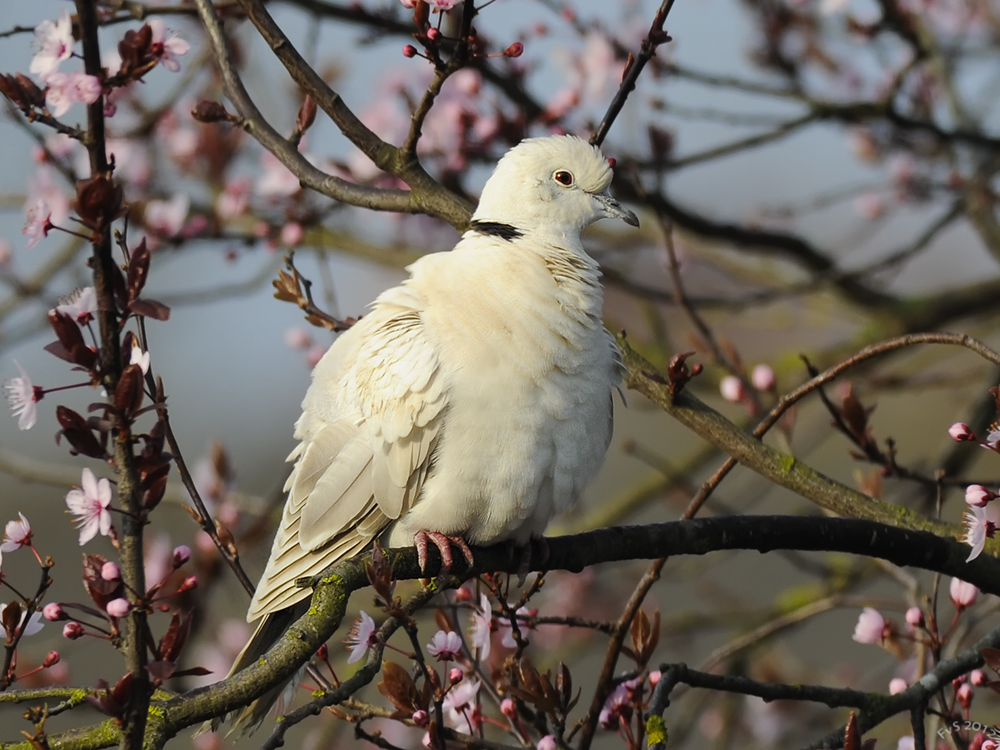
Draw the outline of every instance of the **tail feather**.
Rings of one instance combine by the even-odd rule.
[[[308,598],[289,607],[267,615],[260,620],[253,634],[236,659],[227,677],[232,676],[255,663],[281,638],[291,625],[307,611],[309,603]],[[290,678],[272,688],[237,714],[227,735],[237,732],[243,736],[257,729],[275,704],[283,704],[288,700],[305,667]],[[232,715],[225,715],[205,723],[198,732],[217,731],[223,722],[229,719]],[[287,690],[289,694],[283,695]]]

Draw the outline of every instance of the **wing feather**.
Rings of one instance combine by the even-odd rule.
[[[341,337],[314,371],[314,381],[303,403],[303,414],[295,430],[302,442],[288,458],[297,462],[285,486],[288,496],[269,560],[248,613],[248,622],[307,598],[312,591],[295,586],[296,579],[317,574],[333,563],[359,552],[417,501],[440,437],[447,391],[436,348],[428,339],[419,313],[419,299],[411,290],[396,287],[377,301],[374,311]]]

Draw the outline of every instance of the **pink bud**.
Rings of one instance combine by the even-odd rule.
[[[986,684],[987,680],[985,673],[979,669],[974,669],[969,674],[969,682],[975,686],[981,686]]]
[[[738,403],[744,400],[745,394],[742,382],[738,377],[730,375],[723,378],[720,382],[720,393],[725,400],[734,403]]]
[[[283,245],[287,247],[294,248],[302,242],[304,235],[304,231],[302,225],[297,222],[290,222],[284,225],[280,233],[280,239]]]
[[[426,727],[429,723],[429,717],[427,711],[423,710],[417,710],[412,714],[411,718],[414,724],[419,727]]]
[[[649,673],[649,684],[652,686],[656,686],[662,677],[662,674],[660,670],[656,670]]]
[[[537,744],[537,750],[557,750],[557,744],[553,735],[546,735],[539,740]]]
[[[402,49],[403,56],[408,58],[412,58],[416,56],[417,52],[416,48],[412,45],[407,44]]]
[[[893,678],[889,684],[889,695],[895,695],[904,691],[908,688],[907,682],[901,678]]]
[[[865,607],[859,619],[852,637],[856,642],[864,644],[877,644],[882,641],[884,634],[886,622],[881,614],[873,608]]]
[[[457,667],[453,667],[449,672],[449,681],[452,685],[457,684],[464,679],[464,674],[462,670]]]
[[[976,507],[984,507],[997,495],[980,485],[974,484],[967,487],[965,495],[965,500],[968,505]]]
[[[178,589],[176,593],[181,593],[195,589],[198,585],[198,580],[196,576],[189,576],[183,581],[181,585]]]
[[[504,716],[511,721],[515,720],[517,714],[516,707],[513,700],[508,697],[501,702],[501,711]]]
[[[186,563],[191,557],[191,549],[186,545],[179,545],[173,550],[172,557],[172,564],[175,569]]]
[[[503,54],[508,57],[515,58],[519,57],[523,54],[524,48],[523,44],[519,42],[515,42],[508,47]]]
[[[43,616],[46,620],[53,621],[59,621],[68,619],[68,617],[62,608],[60,604],[53,602],[52,603],[46,604],[43,609]]]
[[[976,601],[979,592],[977,587],[972,584],[952,577],[949,591],[951,599],[956,608],[961,609],[970,606]]]
[[[765,364],[759,364],[753,369],[751,377],[751,381],[754,387],[759,391],[768,392],[774,389],[776,384],[776,379],[775,374],[771,367]]]
[[[50,651],[47,655],[42,664],[43,668],[47,668],[51,667],[60,662],[60,654],[56,651]]]
[[[70,621],[63,627],[63,637],[71,640],[75,640],[81,637],[85,634],[83,627],[77,621]]]
[[[436,28],[430,28],[426,34],[428,40],[432,42],[438,40],[441,35],[439,30]]]
[[[961,442],[975,440],[976,437],[974,433],[968,425],[964,423],[959,422],[953,424],[948,431],[949,435],[956,441]]]
[[[906,611],[905,618],[908,624],[915,628],[924,626],[924,616],[922,610],[917,607],[911,607]]]
[[[114,581],[120,579],[120,571],[118,567],[114,562],[108,561],[101,567],[101,576],[104,581]]]
[[[129,613],[131,606],[128,600],[124,598],[118,598],[108,602],[105,609],[107,613],[110,617],[117,618],[123,617]]]
[[[956,698],[961,705],[967,710],[968,710],[971,704],[973,696],[973,687],[967,683],[965,683],[960,686],[956,692]]]

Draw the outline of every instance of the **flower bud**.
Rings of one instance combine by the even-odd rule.
[[[971,685],[967,683],[963,683],[956,692],[956,699],[967,712],[972,702],[973,694],[973,689]]]
[[[328,650],[328,645],[324,642],[319,648],[316,653],[317,658],[326,661],[329,655]]]
[[[197,588],[198,584],[198,580],[196,576],[189,576],[183,581],[181,585],[178,589],[176,593],[183,593]]]
[[[956,422],[948,430],[949,435],[957,442],[962,442],[975,440],[976,436],[970,427],[966,423]]]
[[[120,568],[113,562],[109,561],[104,563],[101,569],[101,578],[106,581],[114,581],[120,579]]]
[[[908,688],[907,682],[901,678],[893,678],[889,684],[889,695],[895,695],[904,691]]]
[[[190,560],[191,556],[191,549],[186,545],[180,545],[173,549],[172,558],[172,564],[175,569],[181,566]]]
[[[81,637],[85,634],[83,627],[77,621],[70,621],[63,627],[63,637],[71,640],[75,640]]]
[[[464,674],[462,670],[457,667],[453,667],[449,672],[449,681],[452,685],[457,684],[464,679]]]
[[[501,711],[504,716],[511,721],[515,720],[517,714],[515,705],[513,700],[509,698],[505,698],[501,703]]]
[[[415,725],[419,727],[426,727],[429,723],[429,717],[427,711],[423,710],[417,710],[412,714],[411,718]]]
[[[949,591],[951,599],[956,608],[961,609],[970,606],[976,601],[979,591],[977,587],[972,584],[952,577]]]
[[[508,47],[504,52],[503,55],[507,57],[515,58],[519,57],[523,54],[524,48],[523,44],[519,42],[515,42]]]
[[[51,667],[60,662],[60,654],[56,651],[52,651],[47,654],[42,664],[43,668],[47,668]]]
[[[754,387],[759,391],[768,392],[774,389],[776,384],[776,379],[775,374],[771,367],[765,364],[759,364],[753,369],[751,377],[751,381]]]
[[[402,48],[402,52],[404,57],[411,58],[416,56],[417,52],[416,48],[412,45],[407,44]]]
[[[915,628],[922,627],[924,623],[924,616],[922,610],[917,607],[911,607],[906,611],[905,618],[908,624]]]
[[[662,676],[662,672],[660,670],[656,670],[649,673],[649,682],[650,686],[656,686],[660,680]]]
[[[720,393],[725,400],[734,403],[738,403],[744,400],[746,395],[741,381],[738,377],[730,375],[723,378],[720,382]]]
[[[43,609],[43,616],[46,620],[53,621],[59,621],[67,619],[69,618],[59,603],[52,602],[45,605]]]
[[[985,673],[979,669],[974,669],[969,674],[969,682],[975,686],[983,686],[988,682]]]
[[[105,609],[107,613],[110,617],[117,618],[123,617],[128,614],[131,608],[130,602],[124,598],[118,598],[108,602]]]
[[[436,41],[441,37],[440,31],[436,28],[430,28],[426,33],[427,39],[432,42]]]
[[[539,740],[537,744],[537,750],[557,750],[557,744],[553,735],[546,735]]]
[[[984,507],[997,496],[992,492],[981,485],[974,484],[967,486],[965,494],[965,500],[968,505],[976,507]]]

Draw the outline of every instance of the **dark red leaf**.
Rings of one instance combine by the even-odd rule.
[[[115,392],[115,406],[120,412],[127,416],[134,414],[141,406],[144,395],[142,369],[137,365],[130,365],[123,372]]]
[[[150,253],[147,247],[145,238],[143,238],[139,245],[133,252],[129,260],[127,275],[127,284],[128,300],[134,300],[139,297],[148,277],[150,262]]]
[[[149,299],[133,299],[127,307],[134,314],[161,321],[165,321],[169,319],[170,313],[170,308],[166,305],[160,302]]]

